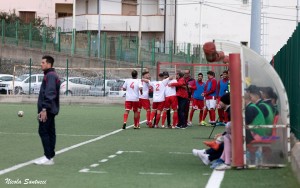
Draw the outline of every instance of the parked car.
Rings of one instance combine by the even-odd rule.
[[[121,80],[117,80],[110,89],[109,92],[108,96],[111,97],[124,97],[126,96],[126,92],[125,90],[124,92],[122,87],[125,81],[125,79],[119,79]]]
[[[33,74],[30,76],[29,74],[25,74],[20,76],[13,81],[7,81],[6,84],[7,84],[6,86],[10,92],[14,89],[14,94],[29,94],[29,89],[30,87],[31,93],[34,93],[34,88],[39,88],[41,85],[44,75],[45,74]]]
[[[61,94],[70,95],[89,95],[89,92],[90,88],[93,84],[93,82],[86,78],[80,77],[68,77],[68,83],[66,79],[67,78],[62,78],[61,81],[60,92]]]
[[[104,94],[104,79],[97,79],[94,81],[94,85],[91,86],[89,91],[89,95],[94,96],[103,96]],[[116,81],[117,80],[105,80],[105,96],[107,96],[110,89]]]
[[[0,74],[0,93],[3,94],[7,94],[11,92],[12,90],[12,84],[11,84],[14,79],[14,76],[9,74]]]

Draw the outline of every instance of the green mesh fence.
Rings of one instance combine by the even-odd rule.
[[[300,57],[299,53],[300,47],[300,29],[299,24],[298,26],[292,35],[287,42],[274,57],[273,63],[275,69],[278,73],[282,80],[286,90],[287,90],[288,97],[290,104],[290,116],[291,130],[295,135],[300,140],[300,114],[299,116],[300,108],[300,102],[299,98],[300,94],[300,78],[299,74],[300,70]]]
[[[5,20],[1,20],[0,32],[1,34],[1,44],[13,45],[38,49],[42,49],[44,51],[54,51],[69,54],[75,53],[74,54],[87,57],[98,57],[98,47],[99,45],[97,31],[79,31],[75,32],[74,41],[72,41],[73,36],[72,31],[62,33],[60,28],[37,27],[30,24],[20,24],[19,22],[11,23],[6,23]],[[174,44],[172,40],[165,43],[157,43],[154,39],[141,41],[141,47],[140,62],[138,62],[138,36],[129,36],[115,35],[111,36],[101,32],[100,47],[100,57],[106,59],[113,60],[117,62],[125,62],[135,64],[143,62],[145,65],[156,66],[157,61],[164,62],[173,62],[196,63],[204,63],[201,54],[201,46],[197,45],[194,46],[188,43]],[[76,44],[72,46],[73,42]]]

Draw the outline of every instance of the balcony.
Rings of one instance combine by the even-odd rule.
[[[133,16],[111,15],[101,15],[101,31],[114,31],[125,32],[127,31],[138,32],[139,28],[139,16]],[[164,15],[159,16],[155,15],[148,15],[146,16],[142,16],[142,32],[164,32]],[[76,31],[94,30],[98,30],[98,15],[80,15],[76,17]],[[72,31],[72,17],[67,17],[63,18],[57,18],[57,26],[60,27],[62,32],[67,32]]]

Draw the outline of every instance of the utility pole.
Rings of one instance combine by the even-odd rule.
[[[98,53],[98,58],[102,57],[100,56],[101,52],[101,36],[100,38],[101,34],[101,0],[98,0],[98,40],[97,45],[98,49],[97,47]]]
[[[202,33],[203,35],[202,28],[202,24],[203,26],[202,21],[202,17],[203,13],[202,15],[203,9],[202,9],[204,1],[205,0],[200,0],[200,11],[199,26],[200,29],[199,34],[199,41],[201,46],[202,42]]]
[[[140,64],[141,54],[141,42],[142,30],[141,32],[142,28],[142,8],[143,0],[140,0],[139,6],[140,5],[139,20],[139,24],[138,39],[138,51],[137,64]]]
[[[299,0],[297,0],[296,13],[296,26],[298,26],[299,20]]]
[[[72,27],[72,38],[71,53],[72,57],[75,53],[75,42],[76,36],[75,38],[76,30],[76,20],[75,22],[76,16],[76,0],[73,0],[73,18],[72,22],[73,20]]]
[[[256,52],[261,55],[261,0],[252,0],[251,15],[251,25],[250,44],[250,48]]]

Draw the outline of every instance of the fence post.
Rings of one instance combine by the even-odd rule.
[[[104,92],[103,96],[105,97],[106,89],[106,83],[105,85],[106,77],[106,45],[107,33],[104,33],[104,39],[105,41],[104,46],[104,50],[105,50],[103,54],[104,56],[103,60],[104,68]]]
[[[67,66],[66,75],[67,73],[66,78],[66,96],[68,96],[68,85],[69,79],[68,81],[69,75],[69,61],[68,58],[66,64],[67,62]]]
[[[58,27],[58,34],[57,35],[58,39],[57,44],[58,42],[58,52],[61,52],[61,27]]]
[[[136,43],[135,47],[136,55],[136,59],[135,63],[137,66],[138,62],[138,45],[139,43],[137,35],[135,38],[136,40],[135,39]]]
[[[44,25],[43,29],[42,38],[43,39],[42,44],[42,50],[45,51],[46,49],[46,37],[47,29]]]
[[[76,34],[76,30],[77,29],[73,28],[72,33],[72,40],[71,53],[72,57],[75,53],[75,48],[76,44],[75,46],[76,40],[76,36],[75,38]]]
[[[118,37],[118,43],[117,52],[117,56],[118,66],[120,66],[120,64],[122,53],[122,38],[120,34]]]
[[[32,60],[30,57],[29,68],[29,96],[31,93],[31,82],[32,68]]]
[[[173,41],[169,41],[169,60],[168,58],[169,62],[173,62]]]
[[[152,45],[151,52],[151,59],[152,65],[155,65],[155,39],[152,39],[151,44],[152,44],[151,47]]]
[[[15,38],[16,46],[18,46],[18,31],[19,21],[16,21],[15,28]]]
[[[191,61],[190,55],[191,43],[188,43],[187,48],[187,63],[190,63]]]
[[[30,23],[29,26],[29,46],[31,49],[32,45],[32,23]]]
[[[87,45],[88,45],[87,48],[87,56],[90,57],[91,53],[91,33],[89,30],[87,33],[87,40],[88,38]]]
[[[6,20],[2,19],[2,44],[5,44],[5,21]]]

